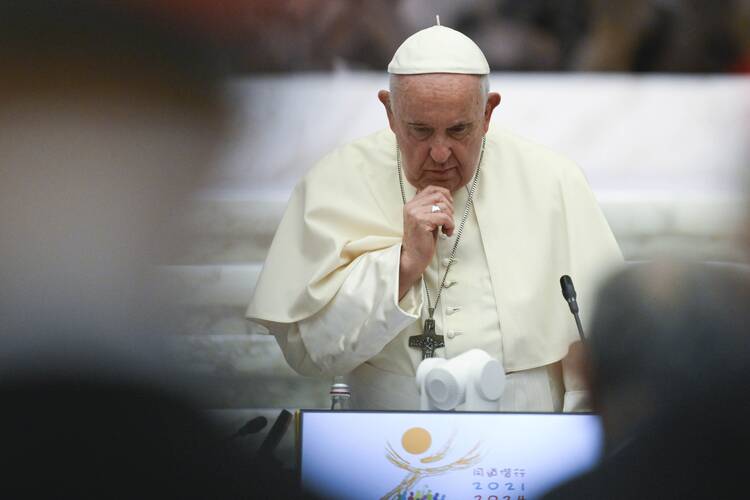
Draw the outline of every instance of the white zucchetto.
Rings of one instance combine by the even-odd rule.
[[[401,75],[435,73],[451,73],[484,75],[490,72],[488,63],[480,48],[467,36],[453,29],[440,25],[436,25],[417,32],[405,40],[396,51],[388,67],[388,73]]]

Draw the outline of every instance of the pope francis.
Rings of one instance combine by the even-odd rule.
[[[591,307],[597,283],[623,262],[619,248],[581,171],[573,163],[555,152],[490,126],[491,115],[500,102],[500,94],[489,92],[487,60],[474,42],[455,30],[437,25],[413,34],[399,47],[389,65],[390,89],[377,94],[386,111],[389,128],[334,150],[324,158],[297,184],[273,241],[246,315],[274,334],[289,364],[301,374],[313,376],[347,375],[355,409],[418,409],[420,402],[414,377],[418,364],[428,356],[452,358],[471,349],[481,349],[502,362],[506,373],[506,387],[500,402],[502,411],[589,411],[582,375],[567,355],[578,334],[557,282],[564,273],[574,279],[581,300]]]

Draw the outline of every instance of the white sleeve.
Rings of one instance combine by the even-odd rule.
[[[335,296],[322,310],[310,317],[291,325],[285,332],[274,332],[287,361],[296,371],[304,375],[315,376],[345,374],[377,354],[401,331],[419,318],[422,306],[421,280],[411,287],[402,300],[398,298],[401,244],[364,254],[354,262],[352,270]]]
[[[563,401],[563,412],[587,412],[592,411],[591,396],[587,383],[586,370],[586,356],[585,347],[578,341],[571,345],[571,348],[567,356],[561,361],[562,369],[563,383],[565,389]]]

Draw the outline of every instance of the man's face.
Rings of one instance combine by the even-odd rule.
[[[395,133],[401,151],[404,174],[408,182],[420,190],[430,185],[443,187],[453,192],[467,184],[472,177],[480,155],[482,139],[488,128],[492,111],[500,100],[499,94],[490,94],[485,101],[480,88],[480,77],[475,75],[448,74],[400,75],[393,95],[381,90],[379,97],[386,107],[391,129]]]

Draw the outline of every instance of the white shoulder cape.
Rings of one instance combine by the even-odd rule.
[[[560,291],[559,278],[565,273],[573,278],[583,316],[593,308],[596,289],[600,281],[622,264],[622,256],[608,225],[579,167],[556,153],[508,133],[491,129],[488,134],[480,181],[475,196],[474,204],[489,268],[501,329],[506,371],[515,371],[538,367],[560,360],[578,335],[575,324]],[[263,324],[297,322],[319,312],[339,290],[354,262],[361,254],[399,244],[402,237],[402,203],[396,167],[396,137],[387,129],[341,147],[324,157],[296,186],[270,248],[246,316]]]

